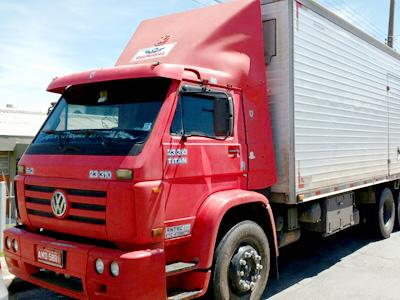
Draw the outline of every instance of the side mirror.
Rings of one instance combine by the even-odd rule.
[[[47,115],[51,115],[50,114],[54,108],[56,106],[57,102],[51,102],[50,105],[49,109],[48,107]]]
[[[220,98],[215,98],[214,105],[214,129],[216,137],[227,137],[232,135],[233,123],[233,104],[231,98],[222,97]]]

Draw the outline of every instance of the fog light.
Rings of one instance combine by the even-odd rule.
[[[112,275],[112,276],[117,277],[119,274],[119,266],[117,262],[113,261],[110,266],[110,271]]]
[[[6,242],[5,240],[6,247],[9,251],[10,250],[12,245],[11,246],[12,243],[10,238],[8,237],[6,237]]]
[[[95,268],[97,273],[99,274],[103,274],[104,270],[104,265],[103,261],[99,258],[97,260],[96,258],[95,264]]]
[[[19,248],[18,242],[15,238],[12,243],[12,247],[15,252],[18,252]]]

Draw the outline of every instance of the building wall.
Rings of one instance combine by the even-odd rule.
[[[0,181],[6,180],[7,182],[9,179],[9,173],[10,167],[9,169],[10,163],[10,157],[9,152],[5,151],[0,151]]]
[[[10,166],[9,170],[10,178],[12,181],[16,175],[17,171],[17,164],[20,159],[28,146],[28,144],[17,144],[15,147],[13,152],[10,152]]]
[[[29,144],[16,144],[13,151],[0,151],[0,181],[4,180],[8,183],[13,180],[16,175],[17,171],[17,164],[19,160],[25,151],[28,145]]]

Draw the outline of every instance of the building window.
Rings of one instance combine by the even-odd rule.
[[[2,176],[8,176],[9,174],[9,156],[6,154],[0,154],[0,180],[1,182],[3,180]]]

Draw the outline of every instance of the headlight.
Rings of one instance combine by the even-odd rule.
[[[12,243],[10,238],[8,237],[6,237],[5,243],[6,245],[6,247],[9,251],[10,250],[12,245],[11,246]]]
[[[113,261],[110,266],[110,273],[113,275],[111,276],[117,277],[119,274],[119,266],[117,262]]]
[[[12,243],[13,250],[16,252],[18,252],[19,247],[18,242],[15,238]]]
[[[97,273],[99,274],[103,274],[104,270],[104,265],[103,261],[99,258],[97,260],[96,258],[95,264],[95,268]]]

